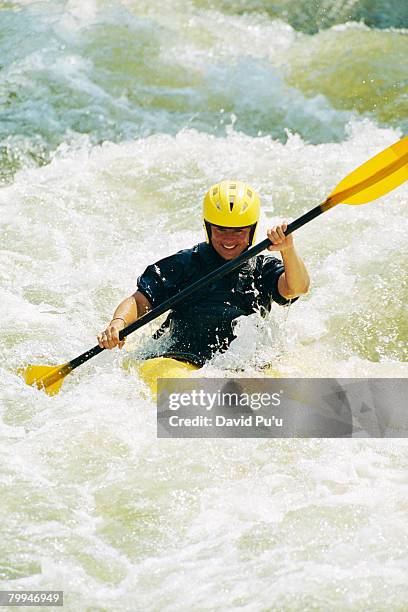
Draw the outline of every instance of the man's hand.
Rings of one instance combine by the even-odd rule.
[[[117,346],[122,349],[126,339],[119,341],[119,332],[125,327],[125,323],[122,319],[118,319],[114,318],[110,323],[105,330],[101,334],[97,336],[98,343],[101,348],[111,349]]]
[[[280,225],[274,226],[270,229],[267,230],[267,238],[273,242],[273,244],[267,248],[270,251],[279,251],[283,252],[294,247],[293,240],[293,236],[290,234],[289,236],[285,236],[284,232],[286,231],[287,227],[287,223],[283,223]]]
[[[125,339],[120,341],[119,338],[119,332],[127,326],[134,322],[138,317],[150,311],[152,307],[148,299],[141,292],[137,291],[134,294],[126,298],[118,306],[115,310],[112,320],[105,330],[97,336],[98,343],[101,348],[111,349],[117,346],[121,349],[125,343]]]

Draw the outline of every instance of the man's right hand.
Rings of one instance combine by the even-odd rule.
[[[119,333],[125,326],[125,322],[121,319],[113,319],[107,327],[102,333],[97,336],[98,343],[101,348],[107,349],[111,349],[117,346],[122,349],[126,339],[119,340]]]

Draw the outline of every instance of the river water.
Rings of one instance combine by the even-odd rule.
[[[0,194],[1,238],[0,584],[2,589],[64,589],[67,611],[202,610],[406,610],[408,603],[407,468],[408,446],[404,440],[156,440],[155,406],[140,379],[123,367],[124,350],[100,355],[68,376],[59,395],[51,398],[25,385],[15,371],[24,364],[66,362],[93,345],[117,303],[135,290],[137,277],[149,263],[202,240],[201,199],[209,185],[225,177],[241,177],[260,191],[264,203],[260,238],[268,224],[296,217],[321,202],[348,172],[407,133],[408,8],[401,0],[277,0],[180,0],[64,1],[0,0]],[[228,352],[205,366],[207,376],[263,375],[268,365],[289,377],[407,377],[407,243],[406,214],[407,184],[377,202],[357,207],[339,206],[296,232],[295,242],[311,273],[312,291],[288,309],[276,307],[265,321],[252,316],[239,323],[237,338]],[[128,355],[139,350],[155,325],[128,340]]]

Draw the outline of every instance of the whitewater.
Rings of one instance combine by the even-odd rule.
[[[262,196],[261,240],[270,225],[295,218],[322,202],[345,175],[407,133],[407,15],[401,3],[322,1],[314,12],[308,2],[215,0],[161,2],[90,0],[0,0],[0,358],[0,589],[64,590],[64,609],[71,611],[310,610],[405,610],[408,602],[407,470],[408,446],[405,439],[303,440],[157,440],[155,401],[129,363],[140,355],[158,323],[154,322],[129,337],[123,350],[105,351],[68,376],[60,393],[52,398],[26,385],[16,371],[30,363],[62,364],[93,346],[120,301],[135,291],[138,276],[154,261],[204,240],[201,216],[202,198],[210,185],[230,176],[251,183]],[[227,351],[204,366],[205,377],[266,376],[269,368],[285,377],[407,378],[407,183],[377,202],[355,207],[340,205],[294,233],[296,247],[309,268],[312,290],[288,308],[275,307],[265,320],[255,314],[238,321],[237,337]]]

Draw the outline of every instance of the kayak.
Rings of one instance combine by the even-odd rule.
[[[139,362],[136,366],[137,373],[150,389],[154,399],[157,395],[157,382],[158,378],[186,378],[190,376],[192,371],[199,369],[199,366],[172,358],[164,357],[158,357],[149,359]]]
[[[157,399],[157,382],[159,378],[167,378],[171,379],[180,378],[187,378],[191,376],[192,372],[197,371],[201,367],[186,361],[181,361],[174,358],[166,357],[156,357],[148,359],[137,361],[133,359],[126,359],[123,363],[124,368],[137,374],[140,379],[148,386],[154,399]],[[262,369],[263,377],[274,378],[280,378],[280,372],[271,366]]]

